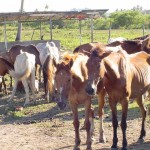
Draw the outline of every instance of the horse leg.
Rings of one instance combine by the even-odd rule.
[[[14,83],[14,85],[12,93],[8,101],[8,102],[12,101],[13,98],[16,92],[18,81],[19,80],[15,78]]]
[[[101,143],[105,143],[106,142],[106,138],[104,134],[103,122],[104,108],[103,110],[105,103],[105,98],[104,100],[106,92],[105,91],[103,88],[98,94],[98,113],[100,121],[100,126],[99,135],[100,133],[99,138],[99,142]]]
[[[141,131],[139,139],[139,142],[143,142],[144,140],[145,134],[146,136],[145,126],[146,112],[146,108],[144,104],[144,100],[143,96],[141,96],[137,98],[136,101],[139,106],[142,116],[142,120]]]
[[[26,99],[24,105],[25,106],[29,104],[29,87],[26,79],[24,80],[22,80],[23,85],[25,90],[26,95]]]
[[[10,75],[10,88],[12,88],[12,77]]]
[[[9,94],[8,93],[5,81],[4,77],[2,77],[2,83],[4,86],[4,90],[5,94]]]
[[[42,83],[42,72],[41,67],[40,65],[39,72],[39,83]]]
[[[87,142],[86,140],[87,148],[85,149],[90,150],[91,149],[92,139],[91,140],[92,136],[92,134],[94,134],[90,132],[92,131],[93,132],[94,129],[92,130],[89,129],[91,129],[90,118],[89,120],[91,108],[91,100],[88,100],[86,104],[85,105],[85,125],[87,126],[85,126],[87,134]]]
[[[79,123],[78,114],[77,105],[73,104],[70,103],[71,108],[73,113],[73,123],[75,130],[75,143],[74,150],[80,150],[80,148],[79,147],[81,142],[79,134]]]
[[[48,80],[47,75],[43,69],[43,73],[44,85],[45,94],[45,98],[49,104],[49,93],[48,84]]]
[[[117,149],[115,150],[119,149],[117,147],[118,140],[117,133],[118,122],[117,117],[117,109],[116,108],[117,102],[113,101],[114,100],[109,97],[109,102],[112,113],[112,118],[113,132],[113,143],[111,147],[111,149],[114,149],[112,150]]]
[[[92,137],[94,134],[94,127],[95,129],[94,124],[94,109],[92,108],[91,107],[89,116],[90,124],[90,131]]]
[[[2,92],[2,85],[3,83],[2,78],[4,78],[0,76],[0,92]]]
[[[127,125],[126,121],[127,117],[128,105],[128,99],[124,99],[121,101],[122,109],[122,114],[121,127],[123,136],[122,149],[123,150],[127,150],[127,146],[126,131]]]
[[[30,85],[29,83],[33,96],[34,104],[36,104],[35,93],[35,75],[33,70],[29,79],[30,81]]]

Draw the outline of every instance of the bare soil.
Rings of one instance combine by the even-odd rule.
[[[14,119],[9,119],[8,113],[6,111],[7,103],[6,101],[10,95],[6,96],[0,96],[0,109],[1,113],[0,124],[0,150],[73,150],[74,144],[74,130],[72,122],[72,114],[69,107],[64,112],[59,110],[56,105],[52,103],[46,104],[49,108],[52,104],[54,107],[45,111],[38,113],[33,113],[28,117],[23,117],[20,119],[12,120]],[[127,130],[128,149],[137,150],[150,150],[150,121],[148,116],[146,123],[146,131],[147,131],[144,143],[137,143],[138,138],[140,133],[141,124],[141,120],[140,113],[137,107],[133,109],[129,109],[127,124],[128,125]],[[109,150],[111,146],[112,142],[112,128],[111,117],[109,107],[106,108],[106,113],[104,121],[105,134],[107,139],[107,143],[99,143],[98,138],[99,140],[99,121],[96,113],[94,121],[95,121],[95,134],[94,139],[92,146],[93,150]],[[85,130],[80,130],[81,142],[81,147],[80,145],[81,150],[85,150],[86,148],[85,141],[86,143],[86,134]],[[122,135],[120,125],[118,128],[118,140],[119,138],[118,145],[119,149],[121,149],[122,141]],[[80,114],[80,120],[81,122],[80,127],[84,126],[83,125],[84,119],[84,110],[81,109]],[[18,95],[15,99],[22,102],[22,96]],[[42,99],[42,92],[36,95]],[[119,118],[119,125],[120,123],[120,117],[121,111],[118,112]],[[95,110],[97,110],[96,104],[95,106]]]

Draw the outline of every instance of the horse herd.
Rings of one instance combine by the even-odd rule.
[[[75,131],[75,143],[74,150],[79,150],[81,141],[80,138],[79,129],[78,106],[83,103],[85,107],[85,119],[84,124],[87,135],[86,144],[86,150],[92,149],[92,139],[94,132],[94,125],[92,103],[93,96],[97,96],[98,102],[98,111],[100,123],[99,134],[99,142],[106,142],[105,134],[103,124],[104,107],[106,94],[108,95],[108,99],[112,114],[113,136],[113,142],[111,148],[113,149],[117,149],[117,144],[118,140],[117,133],[118,122],[117,117],[117,104],[120,103],[122,107],[122,115],[121,126],[123,137],[122,146],[122,150],[127,150],[127,145],[126,132],[127,124],[126,122],[127,118],[128,104],[130,99],[136,99],[141,111],[142,117],[141,133],[140,131],[139,141],[143,141],[146,134],[145,126],[146,112],[146,108],[144,104],[144,94],[149,93],[150,83],[150,35],[142,37],[139,37],[132,40],[128,40],[114,41],[108,44],[104,44],[99,42],[87,43],[79,46],[74,49],[73,53],[64,53],[62,56],[53,42],[47,43],[40,43],[36,46],[30,45],[32,48],[27,49],[23,47],[17,48],[13,47],[6,53],[0,56],[0,64],[3,68],[4,72],[0,71],[0,75],[3,76],[8,73],[15,79],[15,83],[12,94],[10,99],[14,99],[13,98],[18,80],[21,80],[26,90],[26,98],[25,105],[29,104],[29,93],[28,82],[34,94],[35,90],[35,78],[37,70],[37,64],[39,64],[42,69],[44,82],[45,96],[48,102],[55,94],[55,99],[60,109],[65,109],[68,102],[68,100],[73,114],[73,123]],[[20,47],[17,44],[16,47]]]

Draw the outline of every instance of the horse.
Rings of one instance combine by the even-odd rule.
[[[1,85],[1,87],[3,83],[4,87],[4,91],[6,95],[8,93],[6,85],[4,78],[5,75],[8,74],[9,74],[9,70],[14,68],[12,64],[9,64],[11,63],[4,58],[5,57],[0,56],[0,75],[2,80]]]
[[[150,34],[148,34],[146,35],[134,38],[131,40],[144,40],[149,37],[150,37]]]
[[[7,53],[9,57],[9,63],[10,61],[13,65],[16,59],[16,56],[20,54],[21,54],[21,49],[23,52],[27,52],[31,54],[35,55],[35,62],[36,74],[37,76],[37,71],[38,65],[41,66],[41,63],[39,57],[39,52],[37,48],[35,48],[37,47],[31,44],[26,46],[17,44],[13,46],[12,46]]]
[[[37,48],[33,45],[31,44],[26,46],[17,44],[13,46],[8,50],[8,52],[1,53],[0,55],[10,62],[13,66],[17,56],[18,55],[22,52],[20,52],[21,50],[25,52],[27,52],[31,54],[35,55],[35,69],[36,67],[35,75],[38,76],[39,76],[38,72],[39,68],[40,65],[41,67],[41,63],[39,57],[39,52]],[[10,87],[12,87],[12,79],[10,76]]]
[[[99,82],[102,82],[102,84],[108,94],[109,98],[109,104],[112,111],[113,136],[113,143],[111,147],[111,148],[116,149],[117,149],[117,141],[118,143],[117,132],[118,123],[117,116],[117,111],[116,107],[117,103],[120,103],[122,107],[122,114],[121,127],[123,136],[122,149],[123,150],[127,150],[127,146],[126,131],[127,125],[126,121],[127,117],[128,105],[130,99],[136,99],[137,103],[139,106],[141,111],[142,117],[142,123],[141,130],[139,138],[139,141],[143,141],[146,134],[145,127],[146,109],[143,102],[143,94],[148,91],[149,93],[150,83],[150,55],[143,51],[133,54],[128,54],[124,50],[120,50],[117,52],[106,52],[102,54],[98,50],[94,50],[88,60],[86,65],[88,70],[88,78],[87,82],[88,82],[86,89],[87,94],[91,95],[92,96],[96,94],[96,91],[101,90],[97,86]],[[100,102],[104,104],[104,101]]]
[[[36,45],[37,49],[38,49],[40,54],[39,55],[40,60],[42,67],[44,81],[45,97],[48,102],[51,101],[48,99],[52,99],[53,90],[54,80],[54,76],[56,68],[55,67],[53,63],[53,62],[55,58],[55,63],[58,63],[59,59],[59,51],[54,42],[48,42],[44,43],[40,43]],[[49,96],[50,94],[50,98]]]
[[[80,104],[84,104],[85,108],[85,122],[84,122],[87,135],[87,141],[86,139],[87,149],[91,149],[92,140],[92,136],[94,131],[93,116],[93,110],[91,106],[91,103],[92,97],[88,95],[85,91],[85,88],[87,76],[85,65],[89,57],[85,54],[81,53],[69,54],[68,53],[63,56],[62,55],[62,60],[59,64],[53,63],[55,64],[57,69],[55,75],[55,88],[57,92],[56,95],[56,100],[58,105],[60,109],[65,109],[67,104],[68,100],[73,114],[73,123],[75,130],[75,144],[74,148],[75,150],[79,149],[80,143],[81,143],[79,131],[79,124],[78,111],[78,107]]]
[[[100,49],[103,51],[104,51],[106,47],[105,44],[104,44],[100,42],[90,42],[92,43],[87,43],[77,46],[73,51],[73,53],[80,53],[78,52],[83,53],[85,54],[86,52],[88,56],[89,54],[87,52],[91,53],[93,50],[93,49],[97,49],[95,48]]]
[[[15,94],[18,82],[18,81],[22,81],[26,94],[26,99],[24,105],[25,106],[29,104],[29,90],[28,83],[32,91],[34,97],[33,100],[34,98],[34,103],[36,103],[35,96],[35,58],[36,60],[35,55],[27,53],[27,52],[20,51],[20,54],[17,55],[16,58],[14,65],[14,70],[9,70],[9,74],[14,78],[14,85],[12,93],[10,97],[9,102],[11,102]]]
[[[106,50],[111,48],[112,47],[120,46],[121,48],[121,49],[125,50],[128,54],[132,54],[137,52],[144,51],[148,53],[150,53],[150,47],[149,45],[150,41],[150,37],[145,38],[147,39],[141,40],[131,40],[117,41],[111,42],[113,43],[106,44]]]

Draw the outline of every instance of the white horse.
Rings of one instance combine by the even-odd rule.
[[[15,80],[13,90],[11,95],[9,101],[13,101],[12,100],[15,94],[18,82],[18,81],[22,81],[23,85],[25,89],[26,95],[26,99],[24,105],[24,106],[28,104],[29,104],[29,87],[30,86],[31,89],[34,97],[34,102],[36,102],[35,99],[35,55],[27,53],[28,52],[22,52],[21,50],[21,54],[17,55],[14,65],[14,70],[10,70],[9,73],[14,79]],[[27,85],[29,84],[29,86]]]
[[[54,42],[47,42],[45,43],[40,43],[36,45],[36,46],[40,53],[40,59],[42,67],[43,73],[44,83],[45,95],[46,101],[47,99],[48,103],[50,98],[49,95],[52,96],[54,85],[54,76],[56,69],[54,63],[55,62],[57,64],[59,60],[59,51]]]

